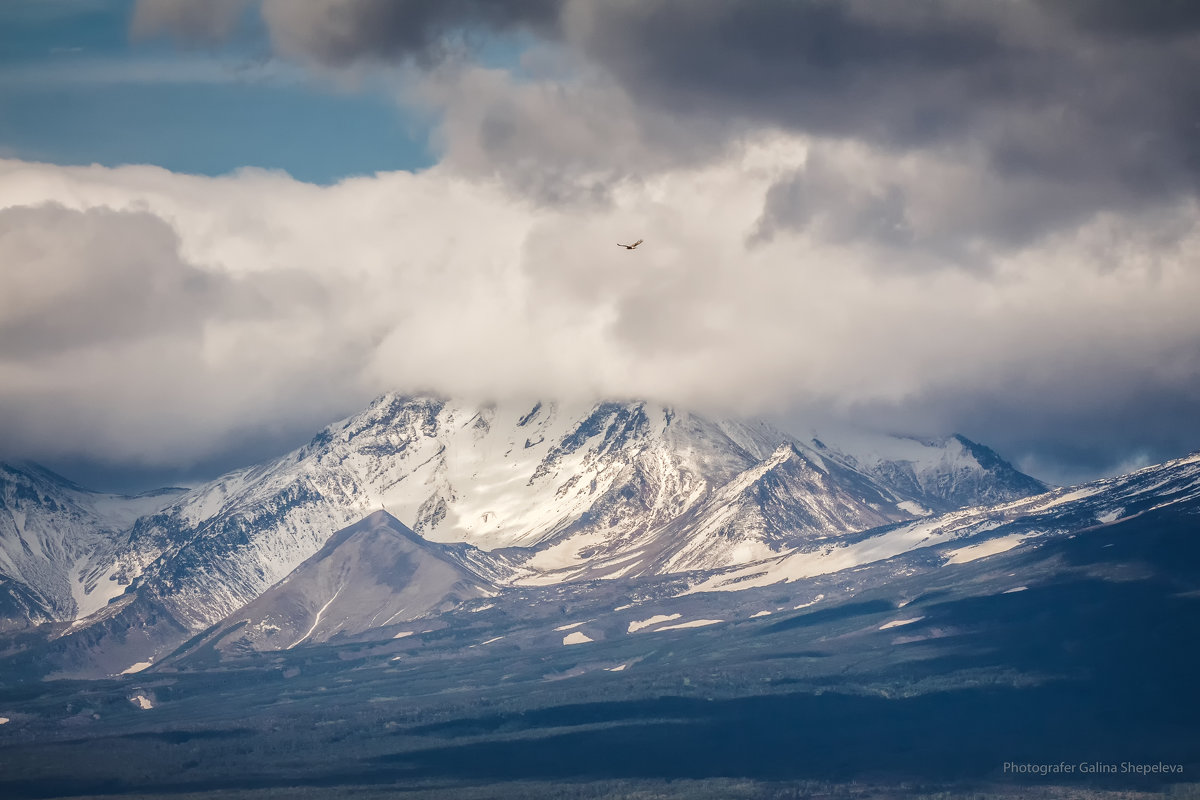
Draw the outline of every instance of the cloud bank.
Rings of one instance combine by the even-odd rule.
[[[1196,205],[1182,200],[1162,226],[1107,213],[1014,252],[994,250],[983,269],[952,268],[941,253],[888,262],[877,238],[852,236],[824,220],[763,235],[781,177],[833,162],[867,197],[878,170],[872,150],[773,136],[724,160],[616,185],[603,207],[547,207],[498,182],[467,181],[450,168],[385,174],[321,188],[253,169],[219,179],[185,176],[150,167],[80,168],[0,161],[0,262],[23,265],[0,277],[0,437],[16,455],[63,456],[164,465],[213,457],[262,426],[301,435],[385,389],[431,390],[474,397],[639,397],[732,413],[781,413],[917,432],[965,429],[1019,456],[1086,461],[1123,458],[1132,445],[1157,455],[1200,433],[1164,410],[1194,407],[1200,391]],[[624,237],[648,240],[633,254],[614,246]]]
[[[780,414],[800,429],[829,422],[920,434],[965,432],[1050,480],[1073,480],[1200,447],[1200,270],[1200,88],[1200,18],[1188,3],[1012,0],[1003,4],[867,2],[732,3],[703,0],[453,2],[140,0],[132,32],[216,44],[257,13],[274,53],[324,79],[393,79],[398,102],[436,118],[439,165],[420,174],[386,173],[321,188],[253,169],[217,179],[178,175],[152,168],[65,168],[11,161],[0,164],[0,261],[28,265],[0,276],[0,437],[13,453],[159,465],[211,459],[266,431],[296,438],[387,388],[481,397],[642,397],[711,411]],[[613,246],[628,237],[648,240],[635,254]]]

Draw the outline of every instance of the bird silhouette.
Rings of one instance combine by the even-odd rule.
[[[630,245],[619,243],[618,242],[618,246],[622,247],[628,250],[632,250],[636,248],[643,243],[644,239],[640,239]]]

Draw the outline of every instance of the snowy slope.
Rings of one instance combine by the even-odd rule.
[[[632,478],[611,499],[617,510],[602,502],[599,507],[609,515],[564,536],[542,548],[524,564],[535,573],[516,582],[526,584],[545,584],[596,577],[610,578],[715,569],[772,557],[815,539],[825,539],[912,517],[889,491],[857,472],[822,459],[786,440],[764,458],[726,480],[697,481],[701,489],[686,496],[674,494],[668,519],[651,513],[664,498],[653,490],[672,478],[671,465],[657,474],[636,463]]]
[[[0,627],[19,627],[29,624],[70,620],[98,609],[125,588],[117,581],[109,580],[122,534],[139,517],[169,505],[183,490],[166,490],[133,497],[91,492],[37,465],[0,463]]]
[[[690,592],[737,591],[838,572],[889,559],[897,555],[923,549],[938,549],[947,564],[960,564],[1000,553],[1049,535],[1078,532],[1131,519],[1149,511],[1200,502],[1200,453],[1121,476],[992,506],[965,509],[869,533],[851,539],[813,547],[745,567],[707,576],[691,587]]]
[[[824,455],[868,475],[910,498],[913,505],[908,508],[917,513],[943,511],[1002,502],[1044,492],[1049,487],[1037,480],[1020,472],[990,449],[957,434],[935,439],[926,439],[865,433],[860,431],[831,431],[828,436],[811,440],[810,444]]]
[[[646,403],[477,405],[434,398],[386,395],[359,414],[325,428],[307,445],[274,461],[235,471],[178,497],[169,507],[135,520],[114,562],[103,567],[111,586],[130,586],[126,593],[74,626],[70,635],[85,649],[110,650],[107,663],[121,668],[166,654],[185,633],[201,631],[254,601],[318,552],[335,532],[384,509],[429,542],[470,544],[451,555],[463,568],[494,584],[542,584],[720,569],[776,556],[890,522],[910,520],[922,512],[917,495],[854,466],[844,454],[802,443],[762,422],[717,420]]]
[[[805,537],[853,531],[913,516],[898,504],[911,499],[846,466],[824,458],[764,424],[716,421],[643,403],[611,403],[574,407],[541,404],[481,407],[435,399],[388,395],[358,415],[326,428],[308,445],[272,463],[236,472],[190,493],[164,512],[138,521],[122,564],[124,577],[153,592],[183,626],[197,630],[227,616],[283,578],[319,549],[332,533],[382,508],[431,541],[468,543],[482,550],[471,567],[490,578],[552,582],[581,578],[720,567],[778,553]],[[761,503],[769,506],[757,517],[748,512]],[[781,445],[785,464],[771,463]]]

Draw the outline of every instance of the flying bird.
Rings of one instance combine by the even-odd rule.
[[[618,247],[619,246],[623,247],[628,250],[632,250],[636,248],[643,243],[644,239],[640,239],[632,244],[627,245],[627,244],[618,243]]]

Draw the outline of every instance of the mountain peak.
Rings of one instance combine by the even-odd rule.
[[[385,535],[405,540],[419,547],[428,547],[432,545],[383,508],[369,514],[361,520],[333,534],[312,558],[321,558],[323,553],[331,552],[350,540],[357,537]]]
[[[1009,496],[1022,489],[997,484],[1003,462],[967,440],[938,445],[888,437],[875,457],[845,455],[828,438],[809,446],[761,421],[716,419],[639,400],[595,403],[512,402],[480,405],[440,397],[387,394],[358,414],[328,426],[307,445],[273,461],[237,470],[152,510],[99,550],[85,571],[74,559],[59,568],[63,609],[54,618],[74,619],[72,593],[84,579],[92,611],[129,586],[122,616],[96,620],[119,638],[135,628],[148,642],[165,643],[181,630],[197,633],[254,602],[283,604],[257,611],[264,637],[270,627],[309,642],[362,623],[356,609],[406,591],[398,575],[435,574],[433,595],[414,597],[412,608],[425,608],[515,582],[549,584],[605,577],[662,575],[741,564],[938,509],[979,503],[980,497]]]
[[[219,631],[232,633],[237,628],[237,635],[222,641],[219,647],[248,647],[259,650],[288,649],[309,642],[323,642],[338,634],[350,634],[449,610],[465,600],[488,596],[495,592],[488,582],[454,558],[451,548],[426,541],[386,511],[381,509],[332,535],[323,547],[284,579],[230,616],[219,627]]]

